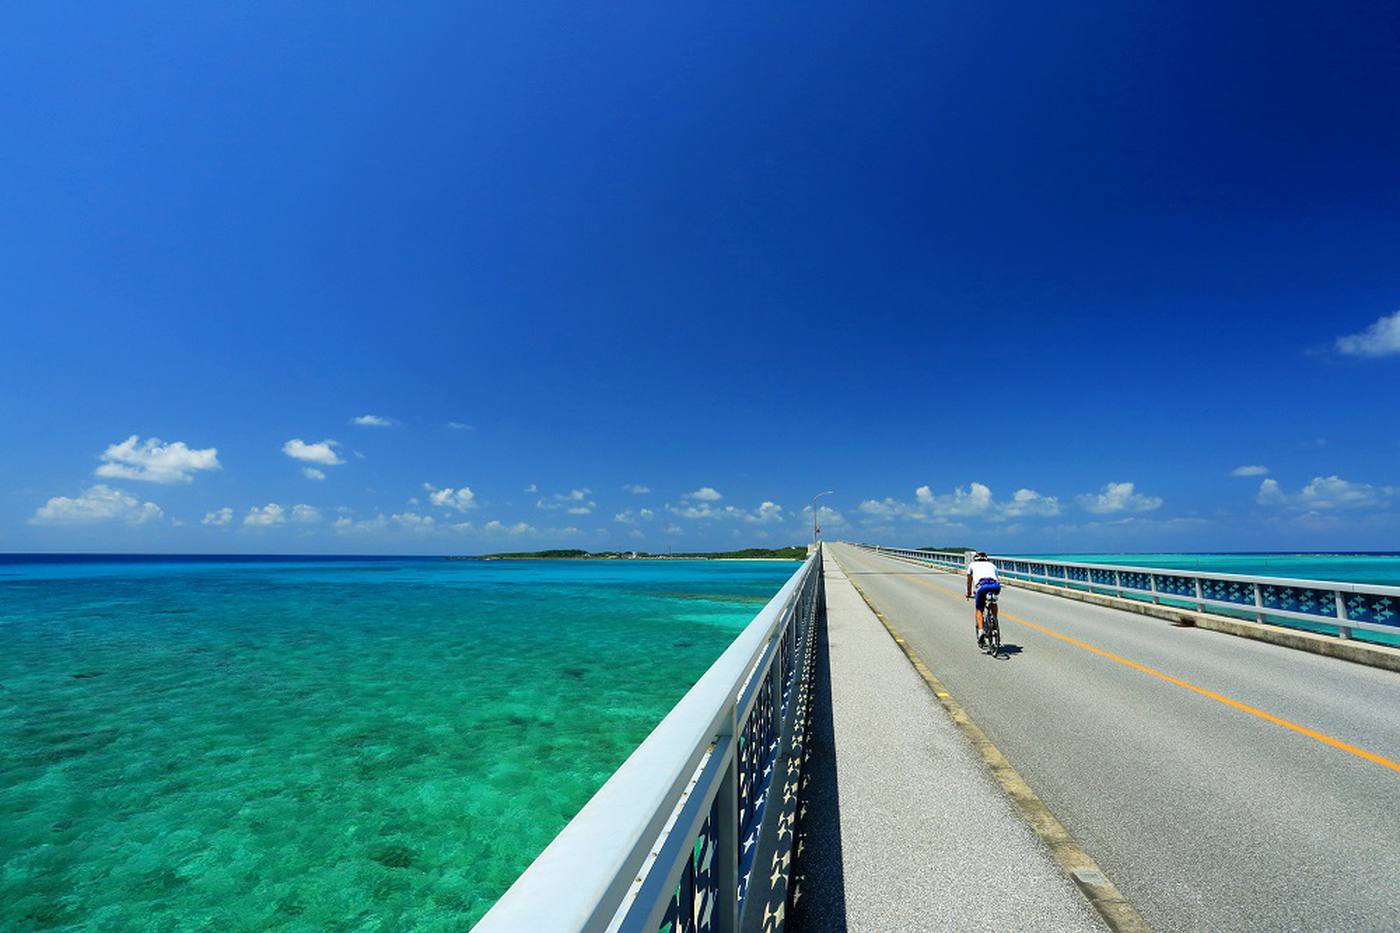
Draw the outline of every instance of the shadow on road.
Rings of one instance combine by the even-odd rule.
[[[1008,660],[1022,653],[1022,647],[1018,645],[1010,643],[1003,643],[999,652],[994,656],[1000,660]]]
[[[795,897],[788,907],[788,930],[842,933],[847,929],[839,803],[826,617],[824,612],[818,622],[811,714],[806,744],[809,756],[804,763],[804,782],[802,808],[798,829],[799,853],[794,866]]]

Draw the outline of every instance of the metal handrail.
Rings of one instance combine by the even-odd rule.
[[[820,601],[821,551],[817,549],[639,746],[478,923],[476,931],[653,931],[689,911],[689,922],[675,923],[672,929],[693,929],[702,913],[709,929],[731,933],[738,928],[751,860],[769,786],[779,769],[774,766],[792,710],[800,643],[805,644]]]
[[[1224,609],[1253,616],[1257,622],[1268,623],[1272,617],[1336,626],[1339,638],[1350,638],[1354,629],[1400,635],[1400,587],[1375,584],[1193,571],[1165,568],[1064,561],[1012,555],[990,555],[1002,576],[1070,589],[1082,588],[1092,592],[1109,591],[1120,597],[1145,599],[1159,606],[1163,602],[1193,604],[1197,611]],[[944,566],[965,566],[967,552],[899,548],[860,544],[866,550]]]

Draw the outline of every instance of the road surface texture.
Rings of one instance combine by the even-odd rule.
[[[1007,586],[1000,601],[1006,656],[996,659],[977,650],[962,577],[837,544],[827,552],[893,626],[1153,929],[1160,931],[1287,930],[1400,930],[1400,674]],[[923,683],[900,682],[907,695],[892,707],[922,703]],[[890,640],[883,630],[870,629],[855,637]],[[832,689],[839,728],[843,696]]]
[[[826,551],[826,650],[830,689],[838,824],[809,840],[819,863],[805,873],[792,920],[793,930],[912,931],[1103,930],[1097,914],[1016,811],[900,649]]]

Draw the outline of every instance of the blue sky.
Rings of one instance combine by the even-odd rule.
[[[962,3],[794,4],[419,4],[390,13],[381,5],[24,4],[0,12],[0,437],[0,550],[449,553],[552,546],[690,548],[801,542],[810,495],[828,488],[827,536],[921,544],[968,542],[1002,550],[1400,548],[1400,120],[1400,12],[1377,5],[1063,4],[1036,10]]]

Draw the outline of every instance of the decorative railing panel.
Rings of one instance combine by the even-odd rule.
[[[1122,571],[1120,575],[1120,584],[1122,588],[1149,592],[1152,588],[1152,579],[1149,573],[1133,571]]]
[[[1336,617],[1336,591],[1297,586],[1270,585],[1261,587],[1261,605],[1267,609],[1282,610],[1324,617]]]
[[[1348,620],[1382,626],[1392,630],[1400,625],[1400,618],[1397,618],[1397,607],[1400,603],[1396,596],[1379,594],[1352,593],[1345,600],[1345,615]]]
[[[1165,574],[1155,574],[1155,586],[1157,593],[1162,594],[1194,598],[1197,594],[1194,578]]]
[[[1232,580],[1222,580],[1210,578],[1200,578],[1202,599],[1239,605],[1254,605],[1253,585],[1247,582]]]

